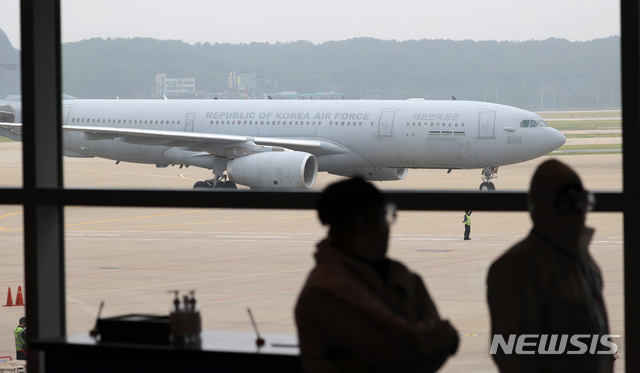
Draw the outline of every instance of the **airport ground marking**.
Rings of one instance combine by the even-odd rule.
[[[4,215],[0,216],[0,218],[3,218],[15,215],[18,215],[23,214],[23,211],[18,211],[20,212],[11,213]]]
[[[307,255],[313,253],[314,251],[309,250],[307,251],[297,251],[297,252],[269,255],[246,257],[213,260],[183,263],[149,267],[135,267],[112,270],[88,272],[72,274],[68,274],[64,277],[77,277],[99,275],[124,272],[139,271],[143,270],[144,271],[164,269],[211,264],[248,260],[252,260],[297,255],[305,254]]]
[[[138,176],[160,177],[161,178],[174,178],[174,175],[162,174],[145,174],[129,171],[115,170],[117,171],[104,170],[100,170],[99,173],[102,174],[106,173],[115,174],[126,174]],[[90,169],[76,168],[72,170],[74,171],[87,172],[96,172],[96,170],[94,169]],[[68,167],[67,170],[68,172],[68,169],[72,167]]]
[[[170,224],[159,224],[137,225],[125,226],[128,228],[139,228],[162,227],[170,227],[187,226],[211,224],[247,223],[252,222],[298,219],[301,218],[317,217],[314,213],[313,215],[309,215],[281,217],[273,217],[256,219],[212,221]],[[110,222],[122,220],[127,220],[162,216],[161,214],[156,216],[150,216],[116,219],[94,222],[70,224],[71,225],[82,225],[95,224],[103,222]],[[114,229],[118,227],[103,227],[105,228],[92,227],[91,230],[108,229]],[[79,231],[84,229],[74,229]],[[194,210],[189,212],[198,212]],[[208,210],[199,210],[202,211],[210,211]],[[166,215],[172,215],[171,213]]]
[[[264,295],[283,292],[302,289],[301,288],[303,287],[291,287],[293,288],[288,288],[257,293],[247,294],[223,298],[208,300],[199,300],[200,303],[218,302],[242,298]]]
[[[414,271],[433,268],[442,267],[466,263],[488,260],[497,258],[500,256],[490,256],[492,257],[481,258],[463,261],[442,264],[430,266],[418,268],[413,268]]]
[[[23,211],[18,211],[20,212],[11,213],[4,215],[0,216],[0,218],[11,217],[9,216],[19,215],[23,214]],[[0,227],[0,230],[7,231],[20,231],[23,229],[18,229],[10,228]]]
[[[201,210],[193,210],[170,213],[151,215],[122,218],[112,219],[98,221],[79,223],[75,223],[65,224],[65,227],[74,226],[88,225],[95,224],[122,221],[140,219],[161,217],[172,216],[183,214],[187,214],[191,213],[209,211],[214,209],[203,209]]]
[[[189,173],[197,173],[197,171],[190,171],[192,172],[187,172],[180,174],[179,175],[180,178],[188,180],[197,180],[201,178],[202,177],[191,177],[185,176]]]
[[[271,294],[284,292],[301,289],[303,287],[290,287],[292,288],[287,288],[256,293],[246,294],[222,298],[212,299],[208,300],[201,297],[198,298],[198,303],[201,304],[208,303],[219,302],[236,299],[246,298],[251,297]],[[120,306],[136,304],[143,304],[147,305],[152,304],[165,304],[165,301],[157,301],[153,300],[150,302],[112,303],[109,304],[112,306]],[[74,305],[77,307],[87,307],[91,305],[82,302],[78,302],[79,304]]]
[[[115,289],[104,289],[97,291],[91,292],[75,293],[67,296],[67,300],[83,304],[76,304],[76,306],[84,306],[88,304],[80,300],[78,297],[86,295],[94,295],[100,293],[119,293],[129,297],[139,297],[135,292],[145,289],[156,288],[174,288],[186,284],[191,284],[225,280],[231,280],[241,278],[257,277],[259,276],[297,272],[303,272],[307,273],[309,269],[305,267],[297,269],[274,272],[263,272],[221,277],[210,278],[199,280],[184,281],[143,286]],[[161,304],[154,299],[147,296],[147,299],[153,300],[149,302],[144,303],[149,304],[153,303]],[[279,292],[287,289],[271,291],[265,293]],[[209,302],[222,300],[226,299],[215,299],[213,300],[209,300]],[[289,289],[301,289],[301,287],[295,287]],[[256,295],[265,294],[264,292],[251,295]],[[162,294],[166,293],[166,290],[161,290]],[[200,298],[198,302],[201,303],[204,301]],[[250,295],[245,295],[237,297],[245,297]],[[166,302],[162,301],[163,305]],[[125,303],[128,304],[135,304],[133,303]],[[124,302],[119,305],[125,304]]]

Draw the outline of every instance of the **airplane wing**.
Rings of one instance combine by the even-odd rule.
[[[95,140],[118,139],[124,142],[136,144],[190,147],[206,150],[212,147],[227,146],[249,142],[259,146],[275,146],[293,150],[310,152],[318,155],[350,153],[348,148],[336,143],[320,139],[287,138],[269,137],[257,137],[234,135],[173,131],[151,130],[128,128],[81,126],[63,126],[64,132],[81,132],[87,140]],[[0,135],[20,141],[21,123],[0,123]]]
[[[6,137],[16,141],[21,141],[22,123],[14,123],[0,122],[0,136]]]
[[[145,144],[149,144],[154,139],[158,139],[158,144],[166,145],[166,141],[184,141],[194,143],[208,142],[218,144],[240,143],[248,140],[246,136],[207,134],[203,133],[153,130],[136,129],[130,128],[100,127],[82,126],[63,126],[63,131],[76,132],[82,132],[90,140],[112,139],[119,138],[126,142],[136,143],[135,138],[146,139]]]
[[[206,147],[206,145],[227,145],[252,142],[256,145],[269,146],[276,146],[294,150],[327,150],[331,148],[333,152],[344,152],[334,145],[324,141],[295,138],[257,137],[234,135],[204,133],[198,132],[187,132],[137,129],[133,128],[97,127],[87,126],[63,126],[64,131],[81,132],[89,139],[113,139],[118,138],[125,142],[150,144],[155,143],[168,146],[181,146]]]

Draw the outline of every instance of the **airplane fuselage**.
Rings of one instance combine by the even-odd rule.
[[[318,158],[319,171],[343,170],[372,167],[377,168],[481,168],[487,166],[499,166],[531,160],[554,150],[564,142],[562,135],[550,127],[521,128],[520,123],[526,119],[542,121],[538,115],[519,109],[497,104],[463,101],[351,101],[186,100],[64,100],[63,123],[67,126],[134,128],[150,130],[235,135],[247,137],[267,137],[321,140],[349,149],[343,153],[326,152],[321,149],[307,150]],[[163,153],[175,144],[162,145],[166,140],[150,141],[146,144],[134,143],[130,140],[116,138],[100,139],[82,132],[66,132],[65,149],[79,155],[94,156],[123,161],[158,164],[167,163]]]

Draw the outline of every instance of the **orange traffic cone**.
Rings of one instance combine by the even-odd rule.
[[[25,305],[23,300],[22,289],[20,285],[18,288],[16,299],[15,306],[23,306]]]
[[[6,305],[3,306],[5,307],[10,307],[14,306],[11,293],[11,289],[9,286],[8,290],[7,301]]]

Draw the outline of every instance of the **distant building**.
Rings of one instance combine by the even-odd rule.
[[[252,92],[257,90],[258,83],[259,79],[257,77],[256,73],[241,73],[231,72],[228,79],[229,88],[237,90],[247,90]]]
[[[165,74],[156,74],[156,96],[161,97],[165,96],[168,98],[189,98],[194,97],[196,93],[195,84],[195,78],[167,78]]]

